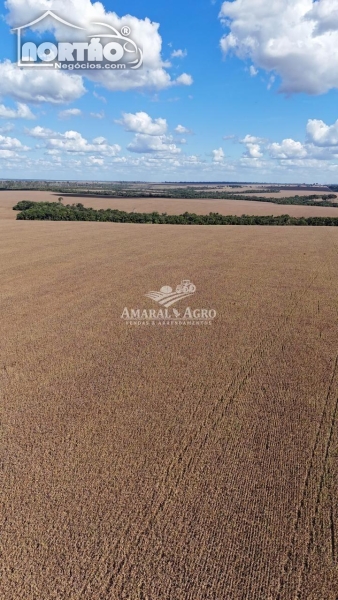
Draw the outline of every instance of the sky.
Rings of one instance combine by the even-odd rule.
[[[134,181],[218,181],[300,183],[338,183],[338,0],[236,0],[228,1],[206,0],[161,2],[153,0],[106,0],[102,3],[88,0],[8,0],[0,3],[0,178],[32,179]],[[120,31],[125,25],[131,29],[130,37],[143,52],[143,66],[137,70],[69,71],[55,69],[21,68],[17,65],[16,34],[12,29],[29,24],[48,10],[71,24],[93,32],[94,23],[105,23]],[[48,17],[25,31],[26,39],[38,43],[77,42],[79,33],[65,24]]]

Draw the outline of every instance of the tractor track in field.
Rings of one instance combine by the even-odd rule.
[[[322,496],[325,484],[325,477],[327,470],[327,466],[330,454],[334,432],[334,428],[337,422],[338,412],[338,398],[337,398],[328,441],[327,443],[324,461],[316,501],[314,515],[311,520],[311,526],[309,534],[309,538],[301,572],[300,573],[299,580],[295,596],[295,600],[301,600],[302,594],[302,589],[305,572],[307,571],[310,553],[314,543],[314,532],[320,507],[321,505]],[[333,540],[332,552],[334,557],[335,551],[334,542]]]
[[[330,400],[335,398],[333,391],[334,382],[338,375],[338,354],[335,361],[331,378],[321,419],[317,432],[314,445],[311,453],[311,457],[304,484],[301,501],[297,508],[297,516],[293,527],[293,531],[286,559],[283,564],[281,570],[282,571],[276,591],[269,596],[269,600],[283,600],[298,599],[300,592],[299,584],[294,583],[293,579],[301,576],[303,565],[305,564],[311,537],[310,529],[308,527],[309,523],[313,524],[315,516],[318,511],[318,503],[320,499],[324,480],[324,476],[338,410],[338,398],[333,402],[334,406],[330,405]],[[306,510],[311,502],[313,482],[316,486],[316,473],[318,473],[318,461],[321,466],[320,472],[321,474],[317,487],[318,492],[314,500],[314,506],[312,510],[312,515],[307,515]],[[297,543],[307,530],[309,530],[309,539],[307,543],[307,550],[303,558],[297,553]],[[326,439],[323,449],[320,448],[321,442]],[[329,420],[329,428],[327,428],[327,420]],[[338,385],[338,381],[336,381],[336,389]],[[329,433],[325,437],[325,431]],[[285,597],[284,592],[289,594]]]
[[[101,582],[102,598],[106,598],[114,591],[118,598],[122,596],[125,578],[122,574],[132,555],[139,547],[142,541],[147,535],[160,514],[165,511],[166,507],[195,460],[196,454],[189,456],[189,450],[192,446],[197,444],[197,453],[202,450],[210,434],[218,428],[239,392],[254,372],[256,367],[262,360],[264,351],[272,345],[271,338],[275,339],[285,326],[290,323],[290,319],[302,300],[318,277],[317,273],[311,280],[306,288],[299,294],[295,295],[292,305],[268,330],[255,347],[248,358],[229,383],[226,391],[215,403],[198,429],[187,435],[182,441],[183,449],[176,454],[166,469],[162,481],[154,492],[151,516],[147,518],[145,525],[140,529],[136,537],[128,539],[128,535],[132,530],[133,523],[138,522],[138,518],[127,524],[116,541],[107,554],[102,555],[99,561],[77,594],[72,596],[72,600],[80,600],[86,593],[91,584],[95,579],[100,567],[111,556],[122,553],[122,557],[114,563],[113,571],[106,582]],[[201,401],[196,407],[192,417],[197,413],[203,398],[201,396]],[[130,565],[128,570],[129,575],[133,565]],[[143,512],[149,516],[149,509]],[[137,513],[137,518],[141,514]]]
[[[328,439],[320,482],[317,495],[314,515],[311,521],[311,525],[309,538],[301,572],[299,578],[298,584],[295,596],[295,600],[301,600],[303,583],[305,574],[308,569],[309,557],[314,544],[314,534],[319,511],[320,509],[322,497],[325,485],[325,476],[327,472],[327,468],[334,434],[334,429],[337,422],[338,414],[338,394],[335,406]],[[333,562],[335,559],[335,542],[334,525],[332,511],[332,505],[331,507],[331,546]],[[337,255],[338,253],[337,245],[333,241],[333,246]],[[338,319],[338,306],[334,304],[336,312]],[[337,370],[338,362],[338,355],[337,356],[335,366]],[[331,262],[327,262],[328,265],[330,269]],[[331,275],[331,280],[334,276]]]
[[[269,600],[290,600],[301,600],[304,577],[308,562],[308,558],[313,544],[313,536],[325,481],[325,477],[335,426],[337,422],[338,412],[338,353],[335,360],[321,419],[317,432],[314,445],[312,450],[310,462],[306,475],[301,501],[297,509],[297,516],[294,524],[292,536],[288,550],[286,559],[282,565],[282,572],[274,595],[269,596]],[[307,535],[306,550],[303,556],[297,554],[297,542],[302,536]],[[311,498],[315,501],[310,514],[304,513],[311,502]],[[313,484],[317,486],[315,495],[313,495]],[[320,444],[324,442],[324,447],[320,450]],[[333,243],[336,253],[338,247]],[[328,260],[327,266],[330,271],[330,264]],[[338,318],[338,309],[335,304],[336,312]],[[320,472],[319,480],[315,475]],[[335,379],[337,380],[334,388]]]

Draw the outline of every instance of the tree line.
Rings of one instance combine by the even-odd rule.
[[[127,212],[113,209],[96,209],[84,207],[83,204],[64,205],[60,203],[34,202],[24,200],[18,203],[12,210],[20,211],[16,220],[78,221],[110,222],[121,223],[168,224],[185,225],[250,225],[295,226],[338,226],[338,217],[309,217],[295,218],[287,214],[278,216],[260,216],[244,215],[240,216],[224,215],[217,213],[210,213],[206,215],[199,215],[187,212],[179,215],[171,215],[156,212],[146,213]]]

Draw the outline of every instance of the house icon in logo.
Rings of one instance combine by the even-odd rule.
[[[40,17],[29,23],[13,29],[11,31],[17,33],[17,52],[18,60],[17,64],[19,67],[44,68],[46,67],[53,68],[54,66],[52,62],[38,62],[32,59],[32,52],[34,52],[34,47],[36,48],[35,44],[29,42],[23,43],[22,40],[24,30],[27,30],[32,28],[49,17],[56,21],[73,29],[80,31],[85,31],[85,29],[68,22],[50,10],[48,10],[42,15]]]

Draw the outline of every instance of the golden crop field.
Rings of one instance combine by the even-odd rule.
[[[338,217],[338,208],[332,207],[289,205],[280,205],[266,202],[235,200],[220,200],[200,199],[196,200],[184,199],[140,198],[106,198],[71,196],[39,191],[2,191],[0,195],[0,219],[15,220],[17,215],[12,209],[15,204],[22,200],[29,200],[39,202],[57,202],[59,197],[63,196],[63,204],[72,204],[80,202],[85,206],[97,209],[105,209],[109,208],[123,210],[127,212],[157,212],[177,215],[186,212],[192,212],[203,215],[212,212],[217,212],[224,215],[231,215],[240,216],[244,214],[251,215],[272,215],[276,216],[286,214],[295,217]],[[274,194],[260,194],[263,196],[274,197]],[[282,193],[287,197],[294,194]]]
[[[329,227],[218,227],[133,225],[0,220],[1,318],[1,415],[2,447],[0,599],[12,600],[338,600],[338,480],[337,476],[338,408],[337,330],[338,318],[338,229]],[[196,293],[175,306],[217,310],[217,316],[209,326],[129,325],[120,318],[125,307],[153,310],[157,304],[145,295],[164,286],[174,287],[186,278],[196,284]]]

